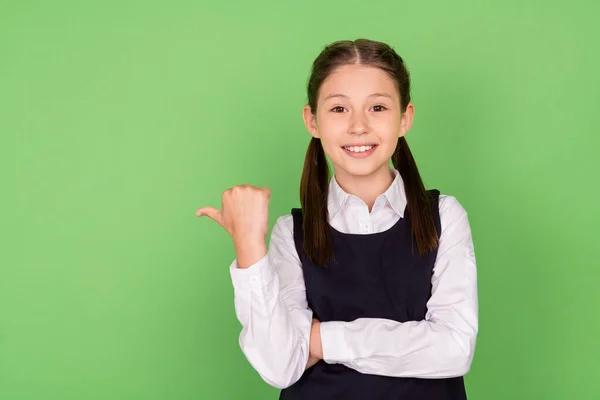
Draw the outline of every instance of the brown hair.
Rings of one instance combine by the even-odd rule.
[[[309,260],[315,264],[324,266],[333,261],[333,243],[329,224],[327,203],[330,174],[326,157],[319,139],[313,137],[309,144],[302,173],[300,189],[300,198],[303,215],[303,234],[304,250]],[[336,68],[349,64],[361,64],[380,68],[389,74],[397,84],[401,106],[401,112],[405,112],[410,100],[410,77],[403,60],[389,45],[381,42],[364,39],[352,41],[338,41],[326,46],[313,63],[307,89],[308,95],[308,104],[316,115],[318,92],[323,82]],[[420,176],[417,166],[405,138],[400,137],[392,158],[392,162],[404,181],[410,225],[411,238],[416,242],[421,258],[428,252],[437,248],[438,238],[433,215],[433,204]]]

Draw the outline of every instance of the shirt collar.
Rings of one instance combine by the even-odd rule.
[[[405,192],[403,180],[398,170],[392,168],[390,170],[394,176],[393,182],[387,190],[378,197],[375,203],[377,207],[382,206],[389,206],[401,217],[403,217],[407,202]],[[328,195],[328,208],[330,219],[333,219],[345,205],[350,197],[354,197],[342,189],[337,182],[334,175],[330,181]]]

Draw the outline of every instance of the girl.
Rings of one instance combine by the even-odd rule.
[[[326,47],[314,61],[308,85],[308,102],[303,111],[304,123],[311,136],[300,184],[301,208],[277,219],[267,251],[269,189],[243,185],[224,191],[221,210],[205,206],[196,212],[214,219],[232,236],[237,256],[230,267],[236,314],[243,327],[239,341],[246,358],[268,384],[281,389],[280,399],[467,399],[462,376],[469,372],[478,330],[476,267],[470,227],[465,210],[454,197],[425,189],[404,136],[410,129],[414,113],[410,95],[409,74],[401,57],[385,43],[362,39],[336,42]],[[330,177],[326,155],[331,161],[335,173]]]

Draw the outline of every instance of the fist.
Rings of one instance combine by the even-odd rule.
[[[196,212],[197,217],[206,216],[212,219],[227,231],[235,241],[240,240],[246,240],[250,238],[256,238],[264,241],[268,233],[268,207],[271,193],[270,189],[258,187],[250,185],[239,185],[222,192],[222,204],[221,209],[210,207],[199,208]]]

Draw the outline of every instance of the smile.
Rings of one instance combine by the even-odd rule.
[[[366,146],[343,146],[344,149],[351,152],[357,153],[361,153],[366,152],[377,146],[373,145],[368,145]]]
[[[357,158],[362,158],[367,157],[373,153],[378,146],[379,145],[362,145],[360,146],[342,146],[342,148],[346,154],[352,157]]]

